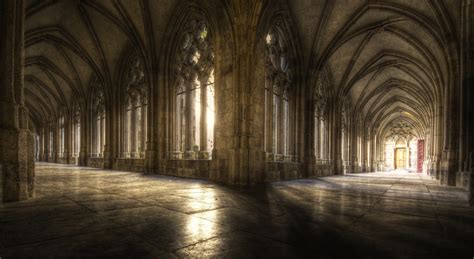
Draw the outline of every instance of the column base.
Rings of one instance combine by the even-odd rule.
[[[2,198],[3,202],[11,202],[25,200],[34,195],[34,185],[29,188],[29,172],[31,178],[31,173],[34,167],[29,170],[28,147],[28,142],[29,134],[28,130],[15,128],[5,129],[0,129],[0,140],[2,144],[1,155],[0,153],[1,158],[2,184]],[[30,181],[34,181],[34,176],[30,180]],[[33,192],[30,196],[29,191]]]

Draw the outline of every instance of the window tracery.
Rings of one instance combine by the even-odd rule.
[[[105,137],[106,139],[106,109],[104,95],[101,84],[97,84],[94,88],[93,93],[94,93],[93,106],[92,104],[93,110],[93,115],[92,128],[93,132],[92,137],[92,157],[103,157],[104,151],[104,146],[106,142]]]
[[[327,114],[327,100],[325,91],[326,77],[324,73],[321,73],[318,77],[314,94],[313,98],[314,104],[314,145],[315,155],[316,159],[321,160],[327,159],[327,155],[328,141],[326,120]]]
[[[171,155],[172,159],[210,159],[214,145],[214,126],[215,120],[214,89],[214,55],[211,43],[211,37],[208,25],[206,21],[198,19],[192,19],[184,30],[177,52],[176,63],[176,79],[174,92],[175,96],[174,108],[173,109],[175,114],[173,124],[175,129],[174,134],[174,149]]]
[[[274,161],[282,161],[289,158],[290,152],[290,136],[289,132],[290,124],[290,114],[291,92],[294,81],[292,61],[291,56],[288,50],[287,42],[276,23],[269,31],[265,38],[265,116],[266,120],[265,125],[265,147],[267,155],[267,160]]]
[[[414,130],[412,126],[413,125],[411,125],[405,121],[400,121],[395,124],[393,124],[387,133],[386,138],[391,140],[396,141],[399,139],[402,139],[406,141],[409,141],[410,139],[415,137]]]
[[[124,109],[124,127],[123,152],[123,156],[129,158],[144,158],[147,132],[147,109],[148,91],[146,85],[144,64],[142,59],[135,53],[128,71],[125,91],[126,95]]]

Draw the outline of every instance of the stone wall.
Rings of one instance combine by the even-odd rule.
[[[333,166],[330,164],[310,164],[308,168],[308,177],[311,178],[320,177],[325,176],[334,175]]]
[[[300,163],[282,162],[266,162],[266,166],[264,175],[265,175],[264,181],[268,181],[289,180],[302,178],[304,177],[302,173],[302,167]]]
[[[464,189],[469,191],[470,190],[471,182],[471,172],[457,172],[456,177],[456,186]]]
[[[122,158],[119,158],[115,159],[112,165],[112,169],[118,170],[122,170],[138,172],[144,172],[145,168],[145,159],[138,159]]]
[[[68,158],[66,157],[58,157],[57,159],[57,163],[64,164],[68,164]]]
[[[211,160],[166,160],[164,167],[160,170],[160,174],[170,175],[174,176],[192,178],[209,179],[211,168]]]
[[[87,161],[87,166],[92,167],[99,168],[103,168],[104,166],[104,159],[102,158],[88,158]]]

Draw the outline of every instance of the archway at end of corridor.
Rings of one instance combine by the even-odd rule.
[[[383,164],[378,168],[384,171],[393,172],[423,173],[425,165],[425,141],[417,128],[411,123],[405,120],[401,120],[387,125],[386,129],[383,133]]]

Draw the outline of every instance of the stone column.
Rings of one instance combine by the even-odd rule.
[[[147,131],[147,126],[148,128],[147,121],[147,105],[142,103],[141,110],[141,119],[140,124],[141,122],[141,127],[140,146],[141,146],[140,155],[141,158],[145,158],[141,155],[146,151]]]
[[[64,156],[66,160],[65,163],[67,164],[71,164],[73,160],[72,157],[73,152],[74,154],[74,149],[72,145],[73,129],[72,131],[73,125],[73,121],[71,117],[66,115],[64,119],[64,152]]]
[[[201,90],[200,94],[201,94],[200,98],[201,104],[201,118],[199,128],[200,126],[200,151],[198,157],[200,159],[208,159],[209,157],[208,153],[207,140],[207,104],[207,84],[207,80],[203,80],[201,83]]]
[[[58,163],[59,151],[59,140],[58,127],[58,123],[56,118],[55,117],[53,124],[52,122],[53,140],[53,144],[51,152],[53,157],[52,162],[57,163]]]
[[[111,169],[112,167],[113,162],[112,143],[111,144],[112,134],[113,134],[111,129],[113,128],[114,119],[112,114],[111,109],[107,109],[106,115],[101,115],[100,124],[101,129],[100,132],[101,137],[100,138],[100,143],[102,150],[103,168],[107,169]]]
[[[199,125],[196,125],[194,117],[195,109],[194,111],[195,93],[196,90],[191,90],[195,87],[193,82],[188,81],[186,88],[186,96],[185,115],[186,119],[185,140],[185,148],[184,153],[185,151],[184,158],[187,159],[194,159],[195,155],[193,151],[193,147],[195,143],[195,137],[193,127],[199,127]]]
[[[285,156],[284,147],[284,143],[285,139],[284,130],[285,125],[284,124],[284,112],[283,87],[285,86],[279,86],[279,89],[278,89],[280,97],[278,98],[277,113],[277,127],[276,129],[277,133],[276,153],[277,157],[276,161],[284,161],[284,154]]]
[[[211,179],[222,181],[232,184],[251,184],[263,181],[265,165],[264,130],[264,110],[265,79],[263,51],[264,39],[259,38],[254,26],[249,26],[259,19],[263,9],[261,3],[257,1],[229,1],[229,8],[235,10],[231,23],[236,24],[235,34],[230,35],[229,30],[222,30],[221,39],[215,47],[217,55],[215,61],[216,88],[217,110],[215,132],[215,148],[213,152]],[[237,53],[234,53],[227,39],[232,39]],[[259,44],[256,48],[254,43]]]
[[[132,101],[132,105],[130,123],[130,136],[131,136],[129,140],[131,142],[130,144],[130,148],[131,158],[137,158],[138,154],[137,144],[137,133],[138,135],[137,128],[137,100],[134,98]]]
[[[78,164],[80,166],[86,166],[87,164],[87,151],[89,140],[88,131],[90,123],[88,120],[87,112],[83,109],[81,110],[80,125],[81,125],[79,135],[80,133],[80,142]]]
[[[28,198],[33,198],[35,195],[35,136],[34,132],[28,130],[27,133],[27,184]]]
[[[45,141],[44,134],[44,127],[38,130],[39,132],[39,148],[38,146],[39,154],[39,161],[44,161],[44,139]]]
[[[327,133],[328,131],[328,138],[329,142],[328,149],[329,158],[331,162],[333,170],[332,174],[343,174],[342,163],[342,151],[341,144],[343,140],[342,138],[343,136],[342,130],[341,115],[340,117],[341,112],[337,104],[329,105],[328,128]]]
[[[145,146],[146,144],[145,155],[145,173],[151,174],[155,172],[156,164],[159,159],[156,159],[157,153],[155,149],[154,139],[154,133],[156,129],[154,126],[154,121],[153,117],[154,113],[153,96],[153,92],[149,87],[148,93],[147,108],[145,109],[146,123],[146,139]]]
[[[461,171],[465,171],[467,175],[470,205],[474,206],[474,114],[471,110],[474,103],[474,90],[473,86],[474,70],[474,47],[472,43],[474,39],[474,5],[473,1],[463,1],[462,28],[462,48],[463,58],[462,63],[463,79],[461,84],[462,90],[461,94],[462,100],[460,103],[460,107],[462,122],[460,138],[460,149],[459,154]]]
[[[2,174],[2,196],[3,202],[8,202],[28,199],[34,195],[34,137],[28,130],[28,111],[25,106],[23,89],[24,71],[24,0],[2,0],[0,4],[0,101],[0,166]],[[29,145],[31,150],[28,150]]]
[[[265,91],[266,99],[266,108],[265,108],[267,112],[265,114],[265,131],[267,132],[271,132],[270,128],[271,129],[273,129],[273,85],[267,87],[272,90]],[[267,159],[272,160],[274,159],[273,144],[273,134],[266,134],[265,138],[265,142],[266,148],[265,146],[266,155]]]
[[[44,155],[43,157],[45,162],[49,162],[50,156],[50,128],[49,123],[46,123],[44,130]]]
[[[358,126],[357,125],[357,121],[355,116],[353,116],[351,121],[354,122],[351,124],[350,145],[350,160],[351,158],[350,165],[350,173],[354,173],[358,172],[358,143],[357,139],[358,135],[357,130]]]

